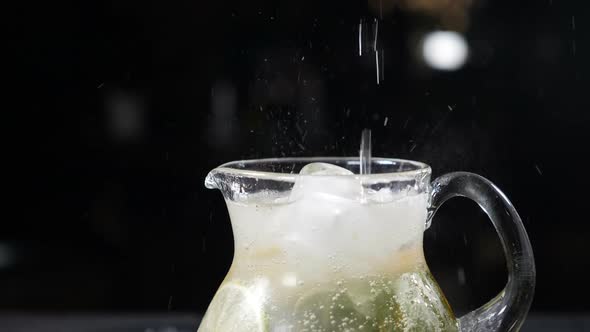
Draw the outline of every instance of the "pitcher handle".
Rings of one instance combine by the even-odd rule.
[[[535,285],[535,266],[532,248],[520,217],[510,201],[493,183],[483,177],[472,173],[462,172],[454,172],[439,177],[432,184],[431,202],[428,217],[428,224],[439,207],[447,200],[453,197],[460,196],[468,198],[476,202],[488,216],[493,224],[500,239],[506,258],[508,277],[507,284],[499,294],[485,305],[459,318],[460,331],[518,331],[525,320],[533,298]]]

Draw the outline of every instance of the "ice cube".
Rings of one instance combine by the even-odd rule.
[[[288,235],[284,238],[291,248],[288,252],[306,257],[314,254],[329,255],[331,250],[340,246],[334,243],[333,235],[337,237],[338,232],[343,227],[344,217],[349,210],[358,204],[358,200],[361,190],[360,181],[353,173],[341,167],[324,163],[313,163],[305,166],[300,173],[291,192],[290,199],[292,203],[281,219],[286,221],[282,227]]]
[[[308,164],[302,168],[299,174],[302,175],[350,175],[355,174],[347,169],[332,164],[319,162],[318,162]]]
[[[344,168],[331,164],[318,162],[308,164],[302,168],[296,181],[291,193],[291,201],[306,199],[320,200],[327,199],[355,199],[361,194],[361,184],[358,178],[353,176],[354,173]]]

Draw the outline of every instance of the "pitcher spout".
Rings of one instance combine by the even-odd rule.
[[[225,199],[228,199],[233,201],[246,199],[248,195],[266,188],[263,184],[259,185],[258,178],[257,176],[249,174],[247,170],[236,168],[227,167],[228,164],[224,164],[210,171],[205,179],[205,186],[209,189],[216,189],[220,190]],[[239,167],[241,164],[237,164],[235,167]]]
[[[204,183],[206,188],[211,189],[220,189],[219,183],[219,173],[216,169],[212,169],[208,174],[205,179]]]

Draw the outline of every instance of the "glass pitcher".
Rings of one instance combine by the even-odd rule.
[[[424,163],[397,159],[373,158],[370,163],[372,174],[359,175],[359,162],[358,158],[295,158],[250,160],[227,163],[211,171],[206,178],[206,187],[220,189],[226,201],[231,220],[235,244],[234,258],[229,271],[210,304],[199,328],[199,332],[255,331],[304,332],[323,331],[518,331],[529,309],[534,294],[535,270],[532,249],[519,215],[504,194],[493,184],[481,176],[462,172],[446,174],[430,183],[431,168]],[[428,268],[423,252],[423,233],[440,205],[453,196],[463,196],[474,200],[488,215],[498,233],[505,252],[509,275],[505,289],[484,306],[457,319]]]

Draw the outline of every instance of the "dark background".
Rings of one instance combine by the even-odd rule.
[[[16,120],[6,120],[9,135],[4,162],[16,168],[4,176],[17,185],[6,192],[10,197],[0,233],[0,310],[7,312],[203,312],[228,268],[233,254],[231,228],[221,195],[202,186],[207,172],[223,162],[247,158],[357,154],[362,127],[373,129],[373,155],[423,160],[432,166],[435,176],[458,169],[483,174],[505,191],[520,212],[534,248],[538,275],[533,312],[588,312],[589,225],[586,215],[585,159],[590,135],[588,106],[588,4],[584,1],[458,1],[445,5],[435,0],[416,1],[414,5],[383,0],[384,15],[379,24],[379,49],[384,52],[381,84],[376,84],[374,59],[368,44],[362,57],[358,55],[358,23],[369,29],[380,12],[374,1],[247,1],[104,1],[27,3],[5,13],[6,53],[12,56],[4,64],[10,88],[4,102],[6,114],[16,114]],[[455,310],[460,313],[483,304],[500,290],[507,277],[499,241],[485,215],[470,201],[455,198],[443,207],[424,237],[428,262]],[[441,29],[458,30],[467,40],[471,55],[461,70],[445,72],[428,68],[421,58],[420,39],[428,32]]]

